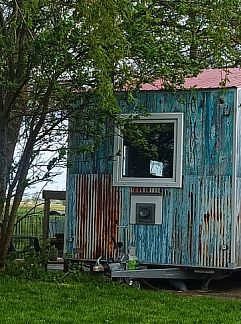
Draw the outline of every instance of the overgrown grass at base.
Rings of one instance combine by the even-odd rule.
[[[206,297],[191,297],[181,296],[173,293],[145,290],[137,290],[124,284],[116,284],[111,282],[105,278],[97,278],[93,276],[84,274],[73,278],[70,274],[56,273],[46,275],[46,281],[29,281],[21,279],[11,278],[5,275],[0,275],[0,310],[1,312],[0,323],[34,324],[35,323],[86,323],[90,324],[109,323],[123,324],[148,323],[241,323],[241,302],[236,300],[231,300]]]

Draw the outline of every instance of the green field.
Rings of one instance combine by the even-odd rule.
[[[174,293],[145,290],[144,289],[138,290],[123,284],[116,284],[84,275],[77,281],[66,280],[68,276],[65,276],[64,280],[59,277],[64,275],[62,273],[51,280],[52,282],[29,281],[2,276],[0,279],[0,304],[1,316],[0,323],[34,324],[35,323],[54,323],[58,324],[65,323],[83,323],[94,324],[103,323],[130,324],[139,323],[143,324],[152,323],[206,323],[241,323],[241,302],[239,301],[206,297],[191,297],[181,296]]]
[[[15,236],[16,235],[31,235],[35,236],[42,237],[43,231],[43,219],[44,207],[43,205],[35,207],[34,203],[32,202],[23,202],[19,208],[18,211],[18,219],[21,219],[21,221],[16,223],[14,231]],[[54,210],[63,213],[65,209],[64,205],[60,203],[51,203],[51,207],[50,210]]]

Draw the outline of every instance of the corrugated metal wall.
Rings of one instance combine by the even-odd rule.
[[[233,135],[233,129],[235,98],[235,90],[196,91],[186,93],[150,92],[141,92],[138,101],[151,112],[184,112],[184,122],[183,187],[170,189],[160,188],[122,188],[112,187],[112,181],[110,161],[105,158],[112,152],[112,141],[97,152],[95,163],[76,163],[70,170],[70,181],[76,181],[70,186],[75,187],[75,197],[69,192],[70,199],[75,206],[70,206],[71,212],[75,213],[75,217],[69,217],[70,226],[75,227],[73,248],[75,247],[82,258],[94,258],[99,256],[110,257],[114,256],[113,245],[111,238],[112,234],[117,240],[117,225],[119,225],[119,240],[126,241],[126,245],[135,245],[139,259],[143,262],[174,264],[211,267],[227,267],[231,260],[232,208]],[[163,225],[129,225],[130,211],[130,199],[132,192],[139,192],[147,193],[161,193],[163,197]],[[90,173],[85,175],[75,175],[73,174]],[[237,232],[241,225],[237,225]]]
[[[238,105],[236,123],[237,127],[237,131],[236,155],[236,204],[235,217],[234,219],[236,223],[234,224],[235,226],[235,258],[236,264],[237,266],[241,266],[241,111],[240,107],[241,101],[241,90],[239,90],[238,93]]]
[[[141,225],[132,225],[130,228],[130,237],[131,243],[137,247],[138,257],[144,262],[150,262],[166,264],[176,264],[191,265],[213,267],[225,267],[230,261],[230,229],[229,231],[231,216],[231,182],[230,177],[189,177],[184,179],[183,186],[183,190],[179,191],[178,189],[168,190],[163,189],[163,224],[147,226]],[[224,245],[227,245],[227,250],[223,249]]]
[[[114,242],[118,240],[118,227],[120,215],[120,204],[121,196],[119,188],[112,186],[112,177],[109,175],[80,175],[76,177],[76,213],[75,236],[75,251],[77,256],[81,258],[95,259],[101,256],[106,259],[115,257],[115,246]]]

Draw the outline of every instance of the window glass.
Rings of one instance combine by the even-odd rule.
[[[113,186],[119,186],[142,187],[182,187],[182,169],[183,135],[183,113],[174,112],[172,113],[153,113],[146,117],[143,117],[128,124],[125,129],[121,131],[117,129],[114,144],[113,177]]]
[[[123,159],[123,166],[122,175],[123,177],[156,178],[173,178],[174,137],[174,122],[162,122],[160,123],[151,123],[143,124],[145,123],[135,124],[135,130],[134,134],[138,133],[138,138],[135,134],[133,139],[131,135],[124,136]]]

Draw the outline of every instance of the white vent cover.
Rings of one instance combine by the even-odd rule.
[[[160,195],[153,195],[133,194],[135,195],[131,195],[131,207],[130,220],[130,224],[145,225],[158,224],[162,224],[162,196]]]

